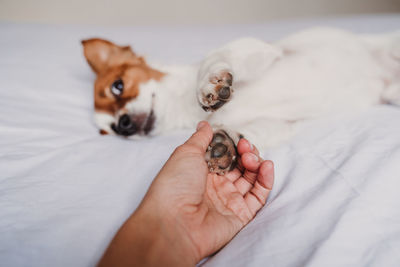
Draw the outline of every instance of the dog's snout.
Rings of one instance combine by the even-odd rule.
[[[224,99],[224,100],[229,98],[230,96],[230,88],[228,87],[223,87],[219,90],[218,95],[220,99]]]
[[[119,119],[116,129],[115,129],[118,134],[125,136],[129,136],[135,134],[138,130],[138,128],[135,122],[132,121],[129,115],[125,114],[126,115],[122,115]]]

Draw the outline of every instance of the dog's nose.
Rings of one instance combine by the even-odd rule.
[[[126,114],[122,116],[119,119],[117,127],[117,133],[124,136],[128,136],[132,135],[136,133],[138,129],[137,125],[132,121],[129,115]]]
[[[223,87],[219,90],[218,95],[220,99],[224,99],[224,100],[229,98],[230,96],[230,88],[228,87]]]

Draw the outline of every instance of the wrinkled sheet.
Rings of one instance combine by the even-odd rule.
[[[92,120],[92,89],[94,77],[83,58],[79,40],[96,36],[114,40],[122,44],[131,44],[138,53],[166,63],[189,63],[199,61],[207,51],[237,37],[252,36],[268,40],[275,40],[292,32],[312,26],[336,26],[360,32],[380,32],[400,29],[400,15],[389,15],[276,22],[258,24],[215,26],[178,26],[104,27],[0,23],[0,266],[94,266],[118,228],[138,205],[153,178],[175,147],[184,141],[192,131],[183,131],[139,141],[129,141],[109,136],[100,136]],[[265,158],[272,159],[276,166],[276,182],[267,204],[249,224],[220,252],[202,264],[210,266],[399,266],[400,260],[400,108],[381,105],[361,114],[312,122],[291,141],[273,149],[262,151]]]

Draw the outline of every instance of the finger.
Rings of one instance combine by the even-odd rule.
[[[241,155],[247,152],[251,152],[259,156],[259,152],[257,148],[253,145],[246,139],[245,138],[241,138],[239,141],[237,146],[238,154]]]
[[[258,156],[259,156],[259,152],[256,147],[251,144],[247,139],[241,138],[243,139],[240,139],[237,146],[237,150],[239,155],[238,162],[238,169],[242,172],[244,172],[245,168],[243,166],[242,161],[240,156],[247,152],[250,152]],[[261,161],[261,158],[260,159]]]
[[[245,171],[246,167],[244,167],[242,161],[242,157],[239,156],[241,156],[245,153],[251,152],[252,153],[258,156],[259,156],[259,152],[256,147],[251,144],[247,139],[243,138],[241,138],[238,143],[237,148],[237,150],[239,155],[237,165],[237,167],[233,170],[225,175],[230,181],[234,182],[239,178],[240,178]],[[259,162],[263,159],[259,158]]]
[[[272,189],[273,184],[274,180],[274,169],[272,161],[267,161],[263,161],[259,169],[259,174],[255,183],[253,187],[245,194],[244,199],[253,217],[265,204],[269,194]]]
[[[246,153],[242,155],[242,163],[245,170],[240,178],[237,179],[234,183],[238,190],[242,195],[246,194],[253,186],[256,180],[259,173],[259,169],[261,164],[260,158],[254,154],[252,153],[246,152]]]
[[[202,121],[198,124],[196,132],[186,141],[184,145],[188,145],[193,146],[197,148],[203,153],[205,153],[208,147],[211,142],[213,136],[213,132],[211,127],[208,122],[204,121]]]
[[[231,171],[225,174],[225,177],[231,181],[232,183],[236,181],[236,180],[242,176],[242,171],[236,167],[237,168],[235,168]]]
[[[257,169],[257,166],[253,166],[256,162],[260,162],[260,159],[255,155],[249,152],[246,152],[245,154],[238,158],[238,163],[236,167],[231,171],[225,174],[225,178],[226,176],[231,182],[235,182],[236,180],[244,175],[251,175],[248,178],[250,179],[252,175],[247,171],[246,172],[246,167],[250,167],[250,169],[255,170]],[[243,164],[243,159],[245,162],[245,167]],[[255,180],[256,175],[255,175],[253,180]]]
[[[235,186],[224,177],[218,175],[214,175],[213,178],[214,189],[218,199],[216,203],[220,202],[231,211],[244,223],[250,221],[253,216],[249,209],[243,208],[243,196],[237,192]]]

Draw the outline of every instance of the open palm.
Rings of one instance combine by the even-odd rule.
[[[157,194],[163,201],[163,210],[168,210],[169,215],[174,218],[174,223],[185,233],[189,235],[197,254],[198,260],[217,251],[236,235],[255,215],[265,203],[273,184],[273,165],[271,161],[262,161],[257,150],[246,139],[241,139],[238,145],[238,167],[224,175],[210,173],[204,159],[204,154],[212,138],[212,128],[206,123],[183,145],[177,148],[159,174],[149,191],[151,195]],[[170,188],[164,191],[163,188]]]

